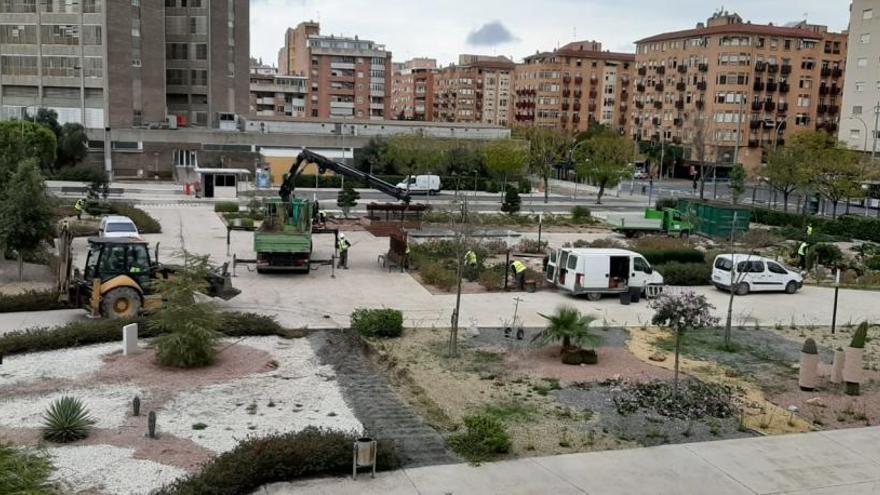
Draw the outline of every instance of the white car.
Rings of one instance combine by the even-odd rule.
[[[756,255],[740,254],[723,254],[716,257],[713,264],[712,277],[712,282],[718,289],[729,290],[733,289],[737,295],[746,295],[750,292],[767,291],[783,291],[790,294],[797,292],[803,285],[803,276],[796,271],[774,260]]]
[[[99,237],[112,238],[139,237],[139,232],[135,223],[129,217],[117,215],[109,215],[102,218],[99,229]]]

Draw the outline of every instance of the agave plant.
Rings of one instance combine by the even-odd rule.
[[[89,412],[77,397],[65,396],[54,401],[44,415],[43,432],[43,439],[59,443],[66,443],[86,438],[95,422],[90,416]]]

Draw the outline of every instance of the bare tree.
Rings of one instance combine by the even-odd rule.
[[[692,155],[699,163],[699,189],[700,199],[704,200],[706,169],[706,126],[704,114],[701,111],[694,114],[692,122],[693,133],[691,139],[692,150]]]

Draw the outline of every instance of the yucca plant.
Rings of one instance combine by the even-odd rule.
[[[54,401],[44,415],[43,432],[43,438],[50,441],[60,443],[66,443],[86,438],[95,422],[90,416],[88,411],[80,399],[70,396],[64,396]]]

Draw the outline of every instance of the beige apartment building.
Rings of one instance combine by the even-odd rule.
[[[444,122],[482,123],[486,124],[506,126],[511,124],[511,103],[514,71],[516,66],[512,60],[502,56],[464,55],[459,56],[459,63],[448,66],[436,72],[433,76],[433,120]]]
[[[603,51],[601,43],[594,41],[580,41],[571,43],[551,52],[541,52],[524,58],[524,63],[517,66],[514,81],[514,92],[513,125],[548,127],[575,132],[586,131],[593,123],[600,123],[621,131],[625,128],[632,89],[635,55]]]
[[[660,34],[637,41],[635,88],[628,132],[637,139],[666,143],[682,144],[692,159],[728,164],[738,162],[753,169],[762,163],[766,152],[776,146],[784,146],[786,137],[799,130],[820,129],[836,135],[840,112],[840,105],[847,49],[847,34],[829,33],[825,26],[797,23],[783,26],[751,24],[735,13],[717,12],[705,23],[700,23],[693,29]],[[680,169],[679,175],[688,173]]]
[[[281,75],[307,76],[309,83],[309,117],[322,119],[335,118],[379,120],[389,118],[392,80],[391,52],[386,50],[384,46],[368,40],[320,34],[320,25],[314,22],[304,22],[293,28],[288,29],[285,35],[285,44],[279,52],[279,71]]]
[[[433,121],[433,90],[434,74],[437,69],[437,63],[435,59],[425,58],[416,58],[402,63],[394,63],[394,72],[392,78],[391,103],[391,113],[390,118],[397,120]]]
[[[308,79],[303,76],[285,76],[277,74],[277,70],[260,67],[252,67],[250,78],[250,115],[258,117],[280,117],[303,118],[309,116],[308,101]]]

